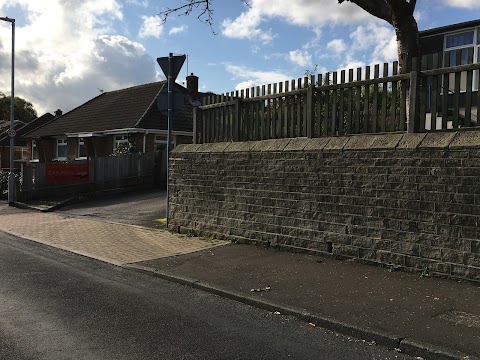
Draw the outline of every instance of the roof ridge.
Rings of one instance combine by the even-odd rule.
[[[105,91],[104,94],[107,93],[113,93],[130,90],[137,88],[139,88],[162,83],[162,82],[166,82],[166,80],[163,80],[159,81],[143,84],[136,85],[121,89],[114,90],[110,91]]]
[[[158,96],[162,90],[163,90],[166,85],[166,83],[168,82],[164,81],[164,84],[161,86],[156,95],[150,104],[144,112],[139,119],[135,124],[134,127],[138,127],[140,124],[152,107],[155,102],[156,104]]]
[[[164,82],[163,86],[160,88],[155,97],[140,118],[135,124],[134,127],[138,127],[142,121],[148,113],[152,108],[152,107],[157,101],[157,99],[159,95],[168,83],[167,80],[162,81]],[[188,92],[188,89],[181,85],[176,82],[174,82],[174,86],[176,87],[180,87],[183,93]]]

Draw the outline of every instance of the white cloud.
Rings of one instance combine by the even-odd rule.
[[[125,0],[127,4],[129,4],[138,6],[146,8],[149,6],[149,1],[147,0]]]
[[[189,28],[185,25],[181,25],[183,26],[176,27],[172,27],[169,31],[169,35],[175,35],[186,31]]]
[[[143,22],[138,34],[140,38],[154,37],[158,39],[161,35],[163,31],[163,26],[160,19],[156,16],[142,16]]]
[[[446,6],[453,7],[468,8],[466,9],[480,8],[480,2],[477,0],[442,0],[442,3]]]
[[[307,52],[309,51],[304,51],[297,49],[298,50],[290,51],[289,54],[289,60],[293,63],[299,66],[305,67],[307,66],[311,66],[312,62],[312,56]]]
[[[243,13],[235,19],[233,20],[229,18],[225,19],[222,24],[222,34],[228,37],[239,39],[253,39],[262,41],[264,44],[269,42],[275,37],[271,34],[271,30],[264,31],[259,29],[258,27],[263,21],[260,13],[251,9],[248,11]]]
[[[320,40],[322,33],[320,28],[314,28],[313,31],[315,35],[312,39],[310,39],[307,43],[302,46],[302,48],[307,50],[308,49],[316,48],[319,46]]]
[[[156,81],[158,77],[155,64],[142,45],[125,37],[111,34],[114,22],[123,20],[122,7],[118,0],[34,0],[11,0],[3,10],[7,13],[10,7],[15,8],[26,22],[17,22],[15,93],[33,103],[39,115],[57,108],[67,111],[98,95],[98,88],[102,88],[106,91],[116,90],[125,87],[148,82]],[[10,72],[10,47],[11,35],[8,26],[0,25],[0,73],[5,74]],[[10,82],[8,77],[0,77],[0,92],[10,93]]]
[[[379,62],[388,62],[396,60],[397,58],[396,38],[394,30],[390,27],[385,26],[381,26],[375,23],[369,23],[365,25],[358,26],[355,31],[350,34],[352,42],[350,57],[354,52],[358,52],[366,54],[370,58]]]
[[[342,39],[334,39],[327,44],[327,49],[332,51],[336,54],[334,55],[339,55],[347,50],[347,47],[344,40]]]
[[[240,90],[252,87],[253,86],[259,86],[268,84],[277,83],[282,81],[289,80],[294,77],[281,71],[265,71],[253,70],[243,66],[234,65],[230,64],[225,64],[225,70],[233,75],[233,80],[239,80],[235,88],[236,90]]]
[[[347,82],[349,81],[348,76],[349,78],[349,71],[350,69],[354,69],[353,74],[353,81],[358,80],[357,77],[357,73],[356,69],[361,68],[362,68],[362,76],[363,78],[365,76],[365,72],[363,69],[364,69],[366,65],[364,62],[356,60],[350,59],[348,59],[343,65],[339,67],[336,71],[340,72],[341,71],[346,71],[346,78]]]
[[[330,23],[337,24],[350,24],[372,19],[372,16],[357,6],[348,2],[341,4],[334,0],[298,0],[294,1],[288,0],[251,0],[249,3],[250,7],[244,12],[234,19],[228,19],[223,22],[223,34],[228,37],[240,39],[259,39],[264,42],[272,41],[273,37],[270,30],[262,30],[259,28],[262,23],[269,19],[278,18],[294,25],[309,27],[319,34],[320,28],[326,24]]]

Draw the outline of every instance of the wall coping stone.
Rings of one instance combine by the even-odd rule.
[[[222,152],[232,143],[228,142],[222,142],[220,143],[212,143],[204,144],[197,149],[198,152],[215,153]]]
[[[412,134],[406,133],[407,134],[403,134],[402,138],[398,144],[396,149],[416,149],[421,143],[427,134],[425,133],[416,134]]]
[[[300,151],[345,151],[368,150],[421,149],[449,149],[476,148],[480,147],[480,130],[475,129],[455,132],[421,133],[401,133],[367,134],[336,137],[304,138],[287,138],[256,141],[211,143],[203,144],[183,144],[176,147],[172,153],[199,152],[203,153],[226,152],[277,152]]]
[[[250,152],[253,148],[254,147],[256,142],[252,141],[248,141],[246,142],[233,142],[229,143],[229,146],[223,151],[226,152]]]
[[[252,149],[252,151],[256,152],[259,151],[264,152],[279,151],[283,151],[287,145],[288,145],[291,140],[290,138],[283,138],[281,139],[268,139],[270,140],[257,141]]]
[[[328,142],[323,149],[323,150],[328,151],[342,150],[351,138],[352,137],[345,136],[341,136],[343,137],[330,137]]]
[[[370,149],[394,149],[398,146],[404,135],[403,133],[390,133],[388,134],[384,134],[380,135],[378,134],[374,136],[374,140]]]
[[[458,131],[455,137],[450,144],[450,148],[452,149],[463,148],[480,147],[480,131]]]
[[[201,145],[202,144],[181,144],[179,145],[173,149],[172,153],[183,153],[194,152],[198,150]]]
[[[428,133],[421,143],[418,147],[420,149],[443,149],[448,148],[450,144],[454,138],[457,132],[443,132],[441,133]]]
[[[330,140],[330,138],[326,137],[316,138],[311,139],[309,143],[305,146],[303,150],[306,151],[319,150],[323,150]]]
[[[347,150],[365,150],[370,149],[373,144],[375,139],[375,135],[370,135],[366,134],[364,135],[360,135],[352,136],[342,149]]]
[[[291,138],[290,141],[283,151],[302,151],[306,148],[305,147],[309,145],[314,139],[304,138]]]

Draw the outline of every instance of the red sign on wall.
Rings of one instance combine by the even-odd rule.
[[[46,179],[47,183],[70,182],[70,183],[77,182],[89,182],[89,164],[76,164],[54,163],[46,163]]]

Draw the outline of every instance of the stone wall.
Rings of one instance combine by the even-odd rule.
[[[223,143],[179,146],[172,154],[170,186],[170,228],[175,231],[188,232],[240,242],[251,242],[276,247],[307,251],[343,258],[359,258],[366,262],[378,263],[410,270],[480,281],[480,130],[423,134],[388,134],[312,139],[285,139],[238,143]]]

